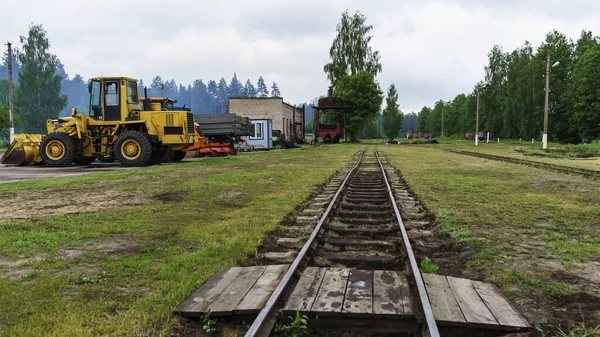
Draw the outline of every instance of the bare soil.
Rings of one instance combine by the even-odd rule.
[[[2,202],[0,205],[0,223],[13,221],[37,219],[53,216],[84,213],[90,213],[117,207],[142,205],[152,200],[149,197],[139,193],[118,191],[109,189],[105,190],[95,189],[93,193],[86,189],[64,189],[60,190],[34,191],[12,192],[0,192],[0,199]]]

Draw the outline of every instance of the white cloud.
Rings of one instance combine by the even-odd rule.
[[[205,80],[224,77],[229,81],[235,71],[242,82],[249,78],[255,83],[261,74],[268,83],[277,82],[286,100],[299,103],[325,93],[328,85],[323,69],[341,12],[345,10],[363,12],[373,26],[373,46],[382,56],[383,72],[377,77],[384,90],[393,82],[398,87],[401,106],[405,111],[419,110],[422,105],[431,105],[438,99],[450,100],[458,93],[470,91],[476,82],[482,79],[488,52],[494,44],[502,45],[505,51],[512,50],[528,40],[538,47],[549,30],[557,29],[575,40],[583,28],[600,34],[600,3],[595,1],[552,1],[534,0],[482,1],[468,0],[444,1],[319,1],[315,0],[293,1],[263,0],[215,1],[169,0],[124,1],[110,0],[99,2],[73,0],[51,1],[14,1],[4,1],[0,19],[0,38],[17,41],[19,35],[25,35],[31,22],[44,24],[52,45],[52,51],[57,54],[70,74],[80,73],[85,77],[100,75],[124,75],[142,78],[148,83],[155,74],[187,84],[198,78]]]

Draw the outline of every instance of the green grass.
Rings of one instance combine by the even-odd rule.
[[[448,234],[468,252],[472,254],[465,267],[464,276],[494,282],[516,302],[532,310],[538,306],[552,313],[554,309],[549,304],[547,308],[541,304],[573,293],[589,291],[592,282],[576,277],[580,273],[600,273],[596,264],[591,262],[600,260],[600,237],[598,197],[600,193],[600,181],[523,166],[465,156],[441,151],[433,146],[377,146],[392,164],[402,172],[403,177],[428,208],[436,215],[437,229]],[[570,284],[571,279],[581,279],[578,283]]]
[[[423,273],[432,274],[436,274],[439,269],[439,266],[431,261],[428,257],[426,257],[421,260],[420,264],[420,268]]]
[[[66,178],[34,180],[0,185],[0,192],[10,192],[12,198],[27,198],[29,190],[46,191],[48,197],[68,199],[74,192],[104,193],[110,198],[110,191],[133,191],[148,197],[149,203],[140,206],[106,209],[98,212],[67,215],[0,224],[0,273],[20,272],[22,276],[0,277],[0,336],[143,336],[169,336],[177,320],[170,312],[203,282],[223,267],[238,265],[255,254],[266,233],[271,230],[315,189],[348,163],[354,153],[364,147],[351,145],[339,145],[218,158],[192,163],[159,166]],[[171,201],[161,201],[155,198],[169,196]]]

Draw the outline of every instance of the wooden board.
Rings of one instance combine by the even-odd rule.
[[[212,302],[215,297],[219,295],[228,284],[224,282],[220,282],[224,279],[234,279],[243,268],[236,267],[234,268],[226,268],[222,269],[205,283],[175,309],[174,313],[188,317],[195,316],[199,316],[199,314],[204,312],[206,307]]]
[[[354,270],[354,269],[349,272],[348,282],[343,303],[342,313],[346,313],[349,316],[372,316],[373,308],[373,271],[367,270]]]
[[[408,282],[404,273],[393,271],[378,271],[374,271],[373,304],[373,314],[377,316],[388,317],[409,316],[413,316],[412,300],[411,295],[408,289]]]
[[[498,322],[502,329],[514,330],[514,328],[522,330],[529,330],[532,328],[528,321],[518,312],[514,309],[506,299],[494,285],[476,281],[471,281],[474,288],[485,303]]]
[[[254,285],[261,275],[263,274],[267,267],[265,266],[256,266],[252,267],[245,267],[235,278],[227,280],[224,279],[220,282],[225,282],[229,285],[222,291],[222,293],[211,302],[208,308],[213,314],[231,314],[237,305]]]
[[[466,322],[465,318],[454,296],[446,277],[429,274],[423,274],[423,278],[425,283],[435,320],[439,323],[449,325],[464,326]]]
[[[446,278],[457,302],[465,318],[468,327],[481,328],[498,328],[499,324],[479,295],[473,286],[471,280],[460,278],[456,278],[448,276]]]
[[[299,310],[302,312],[310,311],[326,271],[326,268],[311,267],[307,267],[303,273],[292,294],[286,303],[284,308],[284,312],[289,313]]]
[[[234,310],[236,313],[245,314],[258,313],[264,306],[288,268],[288,265],[271,265],[266,268],[264,272],[249,291],[237,305]]]
[[[311,309],[311,312],[322,314],[333,314],[333,315],[341,313],[349,273],[349,269],[341,268],[331,268],[326,270],[324,277]]]

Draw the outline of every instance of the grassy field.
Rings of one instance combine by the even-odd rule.
[[[464,265],[456,269],[457,275],[494,282],[502,289],[528,318],[541,329],[556,332],[559,324],[564,331],[581,329],[581,326],[568,327],[585,319],[589,331],[600,323],[600,208],[599,204],[600,182],[583,178],[527,167],[444,152],[427,146],[386,145],[378,147],[396,168],[400,169],[407,182],[436,216],[439,230],[449,233],[464,249],[467,258]],[[600,329],[593,334],[585,336],[600,336]],[[478,148],[492,149],[492,145]],[[573,336],[584,336],[574,332]],[[511,151],[507,146],[505,152]]]
[[[0,336],[169,336],[178,320],[171,316],[171,310],[209,277],[223,267],[236,265],[255,255],[265,233],[273,228],[317,187],[346,165],[361,146],[341,145],[252,154],[223,158],[213,158],[199,162],[160,166],[66,178],[34,180],[0,185],[0,214],[3,200],[29,200],[35,190],[40,205],[31,207],[31,219],[20,221],[7,221],[0,224]],[[109,200],[127,202],[136,195],[143,201],[140,205],[128,207],[111,206],[94,212],[44,217],[46,199],[62,199],[67,204],[94,203]],[[90,199],[90,195],[99,195],[99,199]]]
[[[476,148],[472,141],[454,141],[441,141],[438,147],[443,148],[450,148],[517,158],[554,164],[596,170],[600,171],[600,144],[565,145],[550,143],[548,147],[555,152],[544,152],[540,142],[532,144],[531,142],[503,141],[499,143],[492,141],[488,144],[484,141],[480,142]],[[576,157],[583,155],[593,155],[593,157],[586,158]]]

